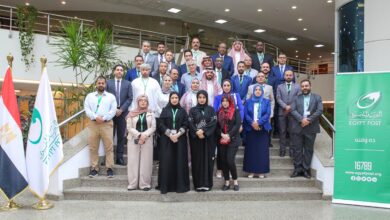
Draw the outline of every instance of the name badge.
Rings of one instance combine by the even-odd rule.
[[[175,135],[176,133],[177,135],[177,130],[171,130],[171,134]]]

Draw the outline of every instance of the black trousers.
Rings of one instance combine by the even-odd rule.
[[[222,164],[222,169],[224,177],[224,178],[227,182],[230,178],[229,172],[232,176],[233,180],[237,180],[237,171],[235,161],[235,157],[238,150],[238,146],[234,146],[222,145],[221,144],[220,149]]]
[[[117,139],[116,151],[116,159],[120,159],[121,157],[123,160],[124,144],[125,140],[126,124],[126,120],[125,118],[128,112],[123,112],[119,117],[115,116],[113,119],[114,124],[112,125],[114,126],[113,129],[114,135],[113,133],[114,137],[116,132],[117,135]]]
[[[292,136],[293,136],[292,141],[294,152],[294,167],[296,171],[300,172],[305,171],[309,171],[313,155],[314,144],[316,136],[316,133],[308,134],[299,134],[293,133]]]
[[[273,134],[279,135],[279,129],[278,112],[279,106],[277,102],[276,101],[275,99],[274,114],[274,116],[271,121],[272,126],[273,130]]]
[[[217,158],[216,162],[217,166],[217,170],[222,170],[223,168],[223,164],[221,152],[221,147],[218,143],[217,148],[217,156],[216,160]]]

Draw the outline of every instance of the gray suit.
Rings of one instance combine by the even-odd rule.
[[[275,99],[272,86],[265,84],[264,91],[264,97],[270,100],[271,106],[271,113],[270,117],[271,119],[274,115],[274,113]],[[253,84],[248,87],[248,92],[246,96],[247,101],[249,99],[250,99],[253,93],[253,89],[255,85],[257,85],[258,84]]]
[[[106,90],[115,96],[117,101],[118,106],[122,111],[122,115],[113,117],[114,127],[114,136],[117,131],[117,141],[116,156],[117,160],[119,159],[123,159],[124,143],[124,138],[126,130],[126,121],[125,117],[127,116],[129,107],[131,104],[133,98],[131,82],[124,79],[121,80],[120,87],[120,92],[118,97],[116,91],[116,79],[112,79],[107,81]]]
[[[300,93],[300,86],[292,82],[291,83],[291,84],[290,92],[288,91],[286,83],[280,84],[277,88],[277,92],[276,99],[279,106],[277,114],[278,114],[279,131],[280,145],[280,149],[281,151],[285,151],[287,146],[289,145],[287,138],[287,132],[291,133],[290,132],[290,126],[292,118],[290,113],[286,115],[285,115],[283,110],[294,101],[294,100]]]
[[[156,55],[150,53],[150,51],[147,55],[145,59],[145,54],[143,52],[139,55],[143,56],[144,60],[144,63],[149,64],[151,68],[150,74],[151,76],[155,75],[158,71],[158,61],[155,60],[158,59]]]
[[[321,96],[320,96],[311,92],[309,105],[307,111],[311,113],[306,117],[310,122],[310,124],[302,128],[301,126],[301,122],[304,118],[304,95],[302,94],[298,96],[292,104],[292,110],[291,114],[293,117],[291,128],[292,134],[292,143],[294,150],[294,162],[295,170],[299,172],[304,171],[304,170],[309,171],[312,158],[313,154],[313,148],[316,136],[316,134],[320,132],[319,119],[323,111],[323,106]]]

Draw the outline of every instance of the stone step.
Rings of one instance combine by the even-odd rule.
[[[290,176],[293,171],[293,167],[291,166],[271,166],[270,169],[270,174],[268,175],[283,176]],[[113,170],[116,176],[117,175],[127,175],[127,166],[124,166],[114,165]],[[242,164],[240,165],[236,165],[237,167],[237,172],[239,177],[245,177],[249,174],[243,171],[243,167]],[[90,168],[86,167],[88,168],[80,168],[79,173],[80,177],[89,175]],[[100,173],[105,176],[106,169],[103,165],[101,168],[100,166]],[[158,173],[158,167],[154,165],[153,171],[153,175],[157,175]],[[214,172],[217,171],[215,167]],[[191,176],[191,171],[190,174]]]
[[[238,179],[239,183],[242,188],[272,187],[315,187],[315,182],[314,178],[310,179],[306,179],[302,177],[294,178],[283,176],[274,176],[270,175],[263,179],[255,178],[239,177]],[[89,176],[80,177],[80,186],[91,187],[122,187],[126,188],[128,184],[128,180],[126,175],[117,175],[112,178],[107,178],[105,174],[93,178],[87,177]],[[219,178],[213,178],[213,185],[218,189],[222,187],[224,180]],[[157,176],[152,176],[152,185],[153,187],[157,186]],[[192,183],[192,177],[190,177],[191,188],[193,188]],[[73,186],[77,186],[76,184]]]
[[[170,193],[163,195],[158,191],[154,189],[147,192],[141,191],[141,190],[127,191],[126,187],[77,187],[64,191],[64,199],[69,200],[87,200],[110,201],[149,201],[172,202],[185,202],[208,201],[274,201],[297,200],[318,200],[322,199],[322,194],[319,189],[312,187],[269,187],[249,188],[241,187],[240,191],[236,192],[232,190],[223,191],[218,188],[215,188],[208,192],[200,192],[190,191],[186,193]]]

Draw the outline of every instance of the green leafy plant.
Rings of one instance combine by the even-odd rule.
[[[38,12],[36,8],[32,6],[18,6],[16,11],[17,17],[16,23],[19,31],[19,38],[22,56],[22,60],[25,64],[26,70],[28,70],[33,62],[34,60],[34,54],[32,54],[34,46],[34,39],[33,30],[35,23],[37,19]]]

